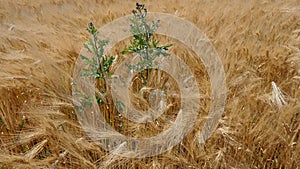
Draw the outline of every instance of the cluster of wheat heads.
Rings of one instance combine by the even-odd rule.
[[[300,159],[299,154],[299,96],[299,1],[281,2],[239,1],[233,2],[202,2],[166,1],[146,4],[154,11],[168,12],[189,20],[206,32],[216,48],[223,62],[227,78],[228,96],[225,113],[217,129],[205,145],[195,142],[195,132],[191,132],[182,143],[176,146],[170,151],[155,157],[142,159],[129,159],[111,155],[88,138],[79,125],[72,103],[71,96],[72,69],[82,45],[88,36],[83,32],[86,25],[92,18],[104,24],[129,12],[135,2],[93,2],[78,1],[74,2],[62,1],[39,2],[30,4],[25,1],[2,2],[0,19],[1,23],[1,74],[0,131],[0,167],[5,168],[114,168],[298,168]],[[200,103],[203,117],[208,112],[210,101],[210,84],[204,67],[200,61],[193,60],[193,53],[178,43],[173,42],[174,46],[169,50],[183,59],[201,79],[197,81],[203,89],[203,99]],[[133,126],[126,131],[151,131],[156,125],[151,123],[147,126]],[[124,49],[129,43],[119,43],[114,49]],[[195,131],[201,129],[201,116],[196,124]],[[131,90],[138,89],[141,82],[137,81]],[[148,80],[160,84],[156,80],[151,74]],[[168,40],[161,37],[162,44]],[[155,133],[144,133],[148,136]],[[112,56],[122,51],[116,51]],[[94,3],[99,3],[96,8]],[[32,27],[28,28],[29,23]]]

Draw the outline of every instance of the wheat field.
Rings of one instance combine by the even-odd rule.
[[[184,169],[203,168],[300,168],[300,0],[280,1],[241,0],[231,1],[181,1],[177,0],[155,1],[142,1],[150,12],[159,12],[172,14],[191,22],[207,35],[219,55],[225,70],[227,94],[225,110],[217,128],[209,139],[203,144],[196,139],[196,132],[201,129],[203,117],[198,118],[194,130],[187,135],[182,142],[163,154],[145,158],[128,158],[112,155],[94,142],[86,135],[77,119],[72,100],[72,76],[75,63],[84,44],[90,36],[86,31],[87,24],[92,21],[98,29],[116,19],[130,14],[135,5],[136,1],[97,0],[93,1],[51,0],[32,1],[26,0],[0,0],[0,104],[0,168],[150,168],[154,169],[167,168],[180,168]],[[189,52],[184,46],[174,45],[170,52],[181,56],[196,74],[204,99],[200,102],[201,114],[206,116],[210,103],[210,81],[201,62],[193,60],[193,53]],[[142,132],[147,136],[159,133],[163,127],[154,132],[151,128],[130,126],[126,132],[131,136]],[[112,53],[117,55],[126,42],[117,45]],[[173,90],[178,91],[176,85]]]

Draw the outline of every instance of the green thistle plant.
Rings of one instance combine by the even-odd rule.
[[[81,55],[81,57],[89,67],[83,70],[82,76],[92,77],[96,79],[99,79],[100,83],[100,91],[99,95],[96,95],[97,102],[100,104],[104,103],[103,102],[103,98],[105,98],[105,93],[107,89],[106,84],[107,86],[106,79],[106,78],[110,76],[110,68],[115,58],[111,56],[112,57],[107,57],[104,53],[104,46],[108,44],[108,40],[99,40],[98,37],[99,34],[97,30],[94,26],[92,22],[89,22],[87,30],[92,37],[93,38],[89,38],[87,44],[84,44],[84,48],[88,50],[88,52],[92,54],[97,57],[95,57],[89,58],[83,55]],[[90,98],[88,101],[91,102]]]
[[[148,24],[146,19],[147,15],[147,10],[143,4],[136,3],[136,9],[132,11],[133,17],[130,18],[130,31],[133,37],[130,41],[130,45],[120,53],[125,54],[132,54],[136,53],[140,57],[140,61],[135,65],[127,65],[129,69],[135,72],[139,71],[143,80],[144,84],[146,84],[148,79],[149,72],[152,66],[157,63],[154,62],[155,58],[161,56],[167,56],[171,55],[166,51],[173,45],[171,44],[163,46],[158,46],[159,41],[154,39],[153,35],[158,30],[159,20],[153,21],[152,20],[152,24]],[[146,69],[146,74],[140,71]]]
[[[81,55],[82,59],[88,64],[91,66],[87,69],[84,69],[84,73],[83,75],[91,76],[95,78],[100,78],[104,80],[106,75],[109,74],[109,70],[115,58],[113,57],[108,57],[104,55],[104,46],[108,44],[108,40],[99,40],[98,37],[98,32],[96,28],[94,26],[92,22],[90,22],[88,26],[87,30],[92,36],[92,38],[88,39],[88,43],[84,45],[84,49],[85,48],[91,53],[95,55],[96,55],[96,59],[94,56],[91,60],[83,55]]]

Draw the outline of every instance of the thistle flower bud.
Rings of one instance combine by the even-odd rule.
[[[95,29],[94,28],[93,22],[90,22],[88,26],[90,30],[91,29]]]

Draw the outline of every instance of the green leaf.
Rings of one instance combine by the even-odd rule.
[[[130,52],[130,50],[125,50],[121,51],[121,54],[126,54]]]
[[[88,50],[88,52],[92,53],[92,52],[88,45],[86,44],[84,44],[84,48]]]

